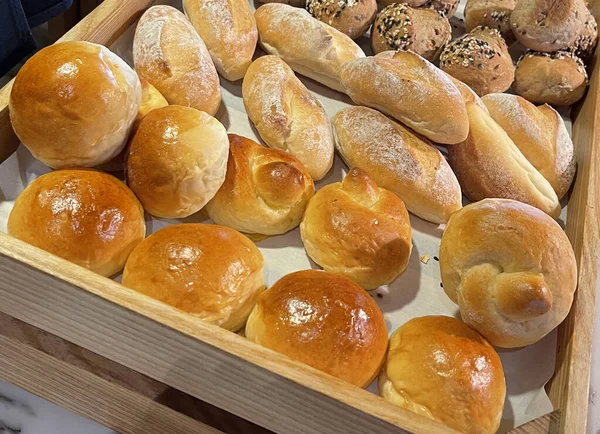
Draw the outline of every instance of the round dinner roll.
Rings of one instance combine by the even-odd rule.
[[[479,26],[492,28],[498,30],[508,45],[510,45],[516,41],[510,23],[510,17],[517,3],[517,0],[468,0],[465,7],[464,14],[466,31],[469,32]]]
[[[51,172],[41,176],[28,185],[17,198],[8,220],[8,233],[12,236],[106,277],[112,276],[121,270],[133,249],[144,239],[145,233],[144,213],[140,203],[126,185],[112,176],[92,169],[71,169]]]
[[[573,45],[568,50],[571,51],[577,56],[581,58],[585,58],[591,56],[593,53],[597,44],[598,38],[598,25],[592,13],[588,11],[587,17],[585,21],[584,26]]]
[[[245,334],[248,339],[303,363],[360,387],[365,387],[373,381],[383,363],[388,343],[386,326],[382,312],[368,293],[347,278],[323,271],[305,270],[289,274],[281,278],[270,288],[261,294],[247,321]]]
[[[439,12],[445,16],[445,17],[449,18],[453,17],[455,13],[459,6],[460,0],[428,0],[421,6],[427,8],[431,8]]]
[[[9,110],[11,123],[18,138],[38,160],[52,168],[93,167],[111,160],[123,149],[140,105],[142,92],[138,76],[122,59],[105,47],[91,43],[78,41],[57,43],[40,50],[25,63],[16,76],[9,100]]]
[[[365,33],[375,18],[377,11],[377,4],[376,0],[306,0],[306,8],[312,16],[333,27],[353,39],[360,37]]]
[[[352,168],[343,181],[325,186],[310,200],[300,227],[301,238],[309,257],[327,271],[347,277],[368,290],[390,283],[405,270],[408,264],[412,248],[411,229],[408,212],[403,202],[393,193],[379,187],[365,172],[358,168]]]
[[[243,327],[260,294],[265,288],[263,272],[263,257],[257,247],[246,237],[233,229],[211,224],[193,224],[189,223],[168,226],[152,234],[133,251],[126,264],[122,281],[123,285],[174,307],[210,323],[235,332]]]
[[[285,233],[299,225],[309,200],[313,196],[315,189],[312,178],[300,161],[284,151],[264,147],[250,139],[229,133],[230,148],[225,181],[215,196],[206,206],[209,216],[215,223],[233,228],[241,232],[268,235],[276,235]]]
[[[570,310],[577,283],[577,268],[574,253],[568,238],[557,222],[538,209],[516,201],[501,199],[488,199],[467,206],[452,215],[441,240],[439,261],[444,291],[459,307],[463,321],[475,329],[496,346],[509,348],[529,345],[544,337],[564,320]]]
[[[389,349],[385,364],[379,376],[379,394],[391,403],[444,424],[462,433],[485,434],[496,433],[501,420],[506,392],[505,377],[500,358],[496,351],[482,336],[459,320],[444,316],[425,316],[412,319],[391,334]]]
[[[200,210],[214,196],[225,180],[229,146],[226,130],[216,119],[206,113],[187,107],[173,105],[153,110],[142,119],[131,141],[126,166],[127,183],[143,204],[145,210],[156,217],[175,218],[186,217]]]

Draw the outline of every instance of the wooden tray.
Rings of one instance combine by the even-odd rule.
[[[445,426],[397,407],[376,396],[253,343],[220,328],[199,322],[194,318],[0,232],[0,378],[122,433],[167,433],[266,432],[270,430],[283,433],[424,433],[453,432]],[[555,374],[547,388],[556,411],[511,431],[515,433],[555,432],[584,434],[586,425],[600,221],[598,213],[600,146],[600,71],[593,66],[588,94],[582,104],[574,110],[573,131],[578,171],[568,205],[566,230],[574,248],[579,267],[579,284],[571,313],[559,328]],[[60,40],[86,40],[110,46],[140,15],[153,0],[106,0]],[[0,162],[12,154],[19,144],[10,124],[8,109],[11,82],[0,91]],[[600,18],[600,0],[592,2],[595,17]]]

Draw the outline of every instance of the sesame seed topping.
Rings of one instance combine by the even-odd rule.
[[[378,34],[385,40],[388,47],[394,50],[408,50],[414,44],[414,32],[413,23],[410,14],[410,8],[405,4],[397,3],[393,3],[382,10],[378,15],[374,26]]]
[[[457,39],[444,47],[440,57],[440,65],[444,67],[455,64],[467,67],[475,65],[475,57],[479,60],[492,59],[496,56],[500,56],[502,54],[496,50],[487,42],[480,39],[473,33],[468,33]],[[477,27],[473,32],[490,32],[494,35],[500,36],[499,32],[495,29]],[[479,61],[476,67],[482,69],[484,65]]]

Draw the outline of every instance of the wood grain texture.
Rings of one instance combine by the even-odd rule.
[[[558,434],[560,425],[561,415],[560,410],[555,410],[555,411],[515,428],[511,430],[508,434]]]

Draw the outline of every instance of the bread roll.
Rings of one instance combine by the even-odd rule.
[[[371,39],[372,49],[376,54],[387,50],[410,50],[433,62],[438,57],[444,45],[450,41],[452,32],[448,19],[433,9],[414,9],[402,3],[393,3],[382,10],[377,16],[371,32]]]
[[[226,79],[232,81],[242,79],[252,60],[258,38],[258,33],[252,10],[247,0],[183,0],[183,7],[186,15],[206,45],[217,71]]]
[[[573,45],[574,46],[569,47],[569,51],[573,52],[577,57],[584,58],[591,56],[593,53],[597,44],[598,38],[598,25],[593,15],[589,11],[583,27]]]
[[[489,340],[493,345],[510,348],[532,344],[545,336],[562,322],[570,310],[577,283],[577,268],[573,251],[567,236],[555,221],[534,207],[511,200],[491,199],[469,205],[452,216],[442,237],[439,257],[442,281],[445,292],[459,307],[463,320]]]
[[[142,15],[136,28],[133,44],[133,55],[135,68],[139,75],[147,80],[161,92],[170,104],[188,106],[214,115],[220,106],[221,94],[219,78],[206,46],[192,25],[181,12],[170,6],[160,5],[151,7]]]
[[[337,113],[332,120],[337,150],[350,168],[359,167],[380,187],[395,193],[406,205],[409,211],[426,220],[436,223],[445,223],[451,214],[462,207],[462,195],[458,181],[442,154],[426,140],[417,136],[409,130],[376,111],[365,107],[348,107]]]
[[[387,359],[379,377],[379,393],[388,401],[408,410],[442,423],[459,432],[468,433],[496,433],[501,420],[506,392],[505,378],[500,358],[492,346],[476,332],[460,321],[447,316],[426,316],[412,319],[396,330],[391,336]]]
[[[427,0],[422,6],[426,8],[431,8],[439,12],[444,16],[448,18],[453,17],[455,13],[459,6],[460,0]]]
[[[233,228],[242,232],[267,235],[283,234],[299,225],[309,200],[313,195],[315,190],[313,181],[307,170],[300,161],[283,151],[266,148],[247,138],[229,134],[230,149],[225,181],[215,196],[206,206],[209,216],[215,223]]]
[[[305,8],[306,4],[306,0],[259,0],[261,4],[262,3],[280,3],[287,4],[292,6],[301,8]]]
[[[94,170],[74,169],[54,171],[41,176],[28,185],[17,198],[8,219],[8,233],[14,237],[104,276],[109,277],[120,271],[123,267],[130,253],[145,237],[145,225],[143,209],[134,195],[125,184],[110,175]]]
[[[417,132],[436,142],[444,144],[454,144],[464,141],[468,133],[468,120],[462,96],[449,78],[431,63],[414,53],[407,51],[399,51],[391,59],[381,56],[369,57],[348,62],[342,68],[341,79],[346,92],[356,104],[369,106],[396,118]]]
[[[508,45],[514,43],[516,39],[513,33],[510,23],[510,17],[517,3],[517,0],[467,0],[464,12],[465,26],[467,33],[480,26],[498,30]]]
[[[374,300],[361,288],[347,278],[322,271],[306,270],[286,275],[261,295],[248,320],[245,333],[248,339],[360,387],[367,387],[376,376],[383,362],[387,346],[387,332],[383,315]]]
[[[425,7],[425,4],[427,4],[429,0],[406,0],[401,2],[400,2],[412,8]],[[381,6],[385,7],[390,5],[391,4],[395,3],[399,3],[398,1],[390,0],[378,0],[378,4]]]
[[[107,162],[117,155],[124,147],[141,101],[141,86],[137,75],[123,60],[103,46],[86,42],[62,42],[43,48],[26,62],[16,76],[9,100],[9,112],[12,126],[18,138],[29,150],[35,158],[52,168],[91,167]]]
[[[566,194],[573,180],[575,173],[574,147],[563,120],[559,113],[547,105],[538,108],[526,100],[518,96],[509,94],[489,94],[482,98],[491,116],[506,132],[511,139],[527,159],[553,187],[559,199]]]
[[[573,45],[584,26],[589,13],[584,0],[519,0],[511,15],[510,22],[517,40],[527,48],[538,51],[549,52],[568,48]]]
[[[312,16],[325,23],[333,27],[353,39],[358,38],[366,32],[373,21],[377,12],[377,4],[376,0],[307,0],[306,5],[307,10]]]
[[[313,179],[318,180],[325,176],[333,164],[334,146],[330,123],[324,109],[318,99],[314,97],[297,77],[286,63],[276,56],[263,56],[253,62],[243,82],[242,93],[244,105],[250,119],[267,145],[286,151],[300,160],[308,170]]]
[[[300,227],[300,232],[304,246],[310,258],[327,271],[347,277],[364,288],[370,290],[390,283],[407,268],[412,248],[411,229],[408,213],[404,204],[394,193],[378,187],[372,179],[361,169],[353,167],[342,182],[333,183],[322,188],[310,201]]]
[[[186,217],[198,211],[214,196],[225,180],[229,146],[226,130],[216,119],[203,112],[191,108],[179,106],[167,106],[150,112],[141,122],[135,134],[131,140],[126,172],[128,183],[142,203],[147,212],[157,217],[176,218]]]
[[[295,71],[327,86],[338,91],[343,91],[340,82],[340,71],[343,64],[351,60],[365,56],[361,48],[347,36],[334,28],[314,18],[305,10],[283,4],[273,3],[261,6],[254,12],[259,32],[259,41],[262,48],[269,54],[277,55],[283,60]]]
[[[467,84],[480,96],[490,93],[503,92],[507,90],[513,82],[515,71],[506,43],[496,29],[478,27],[445,46],[440,57],[440,68],[449,74]]]
[[[128,260],[123,275],[123,285],[170,305],[205,321],[236,332],[243,327],[258,297],[265,287],[263,272],[263,258],[259,250],[249,239],[232,229],[216,225],[187,223],[168,226],[152,234],[135,249]]]
[[[549,104],[557,106],[567,106],[575,103],[583,97],[588,83],[588,77],[583,63],[580,58],[567,51],[561,51],[552,53],[528,52],[518,61],[515,76],[515,80],[512,87],[515,93],[536,104]]]

